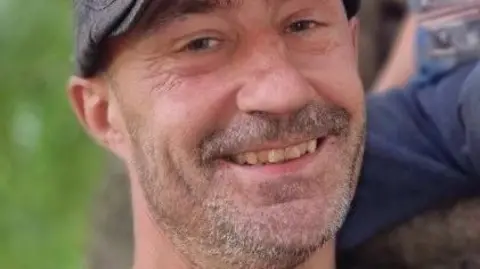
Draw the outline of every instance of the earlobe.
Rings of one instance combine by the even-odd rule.
[[[73,109],[79,121],[83,126],[89,135],[101,145],[117,153],[123,142],[123,136],[113,118],[115,113],[112,109],[108,89],[99,79],[87,79],[76,77],[72,77],[69,82],[68,89],[68,95]]]

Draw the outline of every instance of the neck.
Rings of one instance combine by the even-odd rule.
[[[159,229],[154,220],[149,213],[148,206],[141,189],[136,182],[133,182],[131,190],[132,190],[133,213],[134,235],[134,242],[135,246],[134,257],[134,265],[133,269],[156,269],[160,268],[165,269],[189,269],[186,263],[182,262],[181,254],[175,252],[174,247],[165,233],[160,229]]]
[[[149,214],[148,207],[141,190],[139,186],[134,182],[132,185],[132,192],[135,246],[134,259],[134,265],[133,269],[192,269],[184,260],[181,254],[177,252],[166,234],[161,231]],[[319,251],[306,263],[295,269],[335,269],[335,247],[332,241]]]

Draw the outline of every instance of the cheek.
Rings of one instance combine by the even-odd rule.
[[[159,102],[155,104],[155,118],[163,118],[163,124],[173,138],[172,143],[177,144],[181,143],[182,147],[193,148],[197,147],[203,138],[224,124],[234,113],[235,107],[232,103],[234,99],[230,89],[234,88],[225,78],[218,74],[193,77],[181,78],[176,88],[164,94]]]
[[[354,55],[348,48],[342,48],[334,51],[328,55],[323,56],[313,57],[309,62],[305,64],[304,73],[320,97],[347,110],[354,117],[363,115],[364,107],[364,91],[361,79],[360,79],[356,62]]]
[[[124,92],[123,96],[129,110],[134,113],[128,114],[138,114],[142,121],[142,130],[141,139],[155,143],[156,149],[163,152],[157,154],[168,154],[177,161],[190,161],[194,152],[203,138],[218,127],[228,114],[232,114],[225,110],[233,107],[229,105],[228,96],[230,79],[220,72],[214,74],[183,77],[177,72],[158,72],[154,74],[144,74],[147,72],[125,72],[121,74],[119,86]]]
[[[325,91],[323,94],[334,103],[346,109],[354,117],[363,117],[364,109],[364,94],[363,87],[361,81],[356,72],[352,70],[350,73],[347,69],[348,67],[340,71],[341,75],[336,74],[332,74],[330,83],[331,87],[331,90]]]

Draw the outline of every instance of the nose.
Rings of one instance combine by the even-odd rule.
[[[252,55],[248,61],[247,68],[248,70],[245,82],[238,92],[236,99],[238,108],[245,113],[250,113],[259,112],[271,114],[285,115],[293,113],[299,110],[313,100],[314,96],[314,90],[305,77],[302,76],[300,71],[291,64],[287,59],[281,49],[272,49],[267,53],[263,52]]]

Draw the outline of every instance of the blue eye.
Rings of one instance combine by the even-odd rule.
[[[184,46],[182,50],[185,51],[195,52],[199,52],[212,49],[219,45],[220,41],[220,40],[213,38],[209,37],[205,37],[203,38],[198,38],[191,41],[186,45]]]
[[[296,21],[287,26],[286,32],[291,33],[297,33],[312,29],[318,26],[319,24],[320,23],[310,20],[298,20],[300,21]]]

